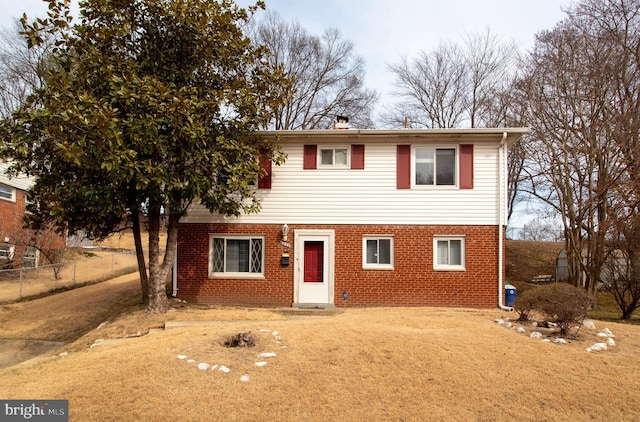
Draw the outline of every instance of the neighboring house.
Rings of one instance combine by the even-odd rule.
[[[264,132],[265,136],[278,137],[288,160],[281,167],[265,163],[268,175],[257,182],[257,195],[262,205],[261,213],[230,218],[210,213],[199,204],[193,205],[180,226],[174,293],[178,297],[192,302],[262,306],[338,307],[353,306],[438,306],[481,307],[502,306],[507,189],[507,149],[529,130],[527,128],[503,129],[341,130],[282,131]]]
[[[37,267],[43,263],[43,252],[53,255],[64,248],[64,238],[50,230],[37,233],[24,228],[24,218],[28,199],[27,192],[34,184],[33,179],[26,176],[8,177],[6,173],[9,163],[2,161],[0,165],[0,269],[30,267]]]

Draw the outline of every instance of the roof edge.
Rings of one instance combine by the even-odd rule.
[[[526,127],[511,127],[509,128],[464,128],[434,129],[348,129],[338,130],[334,129],[314,130],[272,130],[258,131],[259,135],[277,137],[282,139],[297,138],[316,138],[321,137],[326,139],[329,138],[388,138],[392,137],[401,139],[418,137],[423,138],[454,137],[475,137],[479,140],[481,139],[495,141],[500,141],[506,132],[507,136],[507,143],[510,145],[514,143],[522,136],[530,132],[530,128]]]

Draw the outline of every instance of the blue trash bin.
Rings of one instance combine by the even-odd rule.
[[[517,293],[517,290],[515,286],[506,283],[505,288],[505,302],[506,306],[510,306],[511,307],[514,305]]]

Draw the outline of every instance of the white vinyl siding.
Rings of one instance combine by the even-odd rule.
[[[265,224],[339,224],[464,225],[497,225],[499,220],[498,195],[498,139],[493,143],[478,143],[474,145],[474,189],[459,189],[454,186],[442,186],[437,189],[397,189],[396,157],[398,141],[365,143],[365,166],[363,170],[353,171],[347,168],[328,171],[303,170],[303,146],[311,141],[283,144],[283,152],[289,157],[283,165],[273,166],[272,179],[272,189],[267,192],[258,191],[257,196],[261,202],[261,211],[255,214],[226,218],[213,214],[198,204],[191,206],[188,216],[181,221],[188,223],[229,222]],[[469,143],[470,139],[454,139],[449,144],[439,141],[437,146],[455,148],[462,143]],[[354,139],[352,143],[363,143],[363,139]],[[415,140],[412,146],[421,145]],[[324,145],[319,141],[319,151]]]
[[[21,174],[16,176],[9,177],[6,172],[9,168],[11,164],[8,162],[4,162],[0,161],[0,185],[11,187],[17,189],[15,190],[27,191],[34,185],[35,179],[32,177],[28,177]]]

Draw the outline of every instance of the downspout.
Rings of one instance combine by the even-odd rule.
[[[505,131],[502,136],[498,151],[498,186],[499,206],[498,237],[498,286],[497,290],[498,296],[498,305],[500,309],[507,311],[514,311],[513,307],[503,305],[503,265],[504,261],[503,252],[503,238],[504,222],[506,203],[506,176],[504,173],[506,162],[506,150],[507,132]]]
[[[176,252],[174,257],[174,261],[172,269],[172,297],[177,297],[178,290],[177,283],[177,255],[178,257],[177,249],[177,245],[176,248]]]

